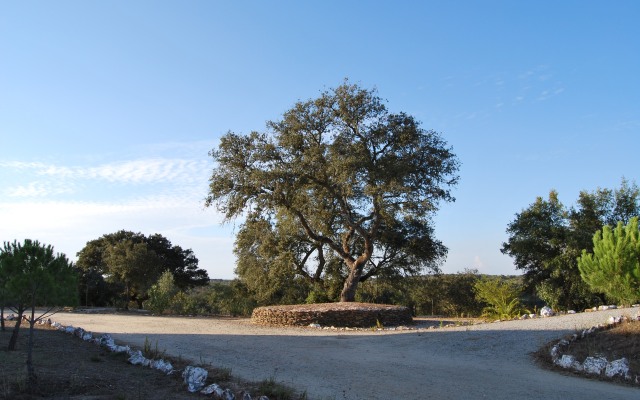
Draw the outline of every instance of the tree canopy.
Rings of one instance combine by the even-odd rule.
[[[620,221],[615,229],[607,225],[593,235],[593,254],[584,249],[578,261],[578,267],[582,277],[592,289],[605,292],[610,299],[629,305],[640,299],[640,243],[638,225],[638,217],[633,217],[626,226]]]
[[[82,283],[85,294],[85,302],[89,300],[89,290],[93,291],[91,298],[95,299],[101,297],[97,294],[98,288],[106,289],[102,283],[104,277],[113,286],[117,287],[124,295],[126,303],[133,301],[137,302],[139,309],[148,297],[148,291],[164,271],[171,271],[176,286],[181,289],[207,284],[209,280],[206,270],[198,269],[198,260],[191,249],[183,249],[179,246],[173,244],[166,238],[159,234],[147,236],[129,231],[122,230],[115,233],[104,235],[98,239],[87,242],[85,246],[78,254],[77,265],[81,272]]]
[[[583,280],[578,269],[577,260],[584,249],[591,253],[593,234],[605,226],[615,226],[620,220],[624,223],[640,213],[640,192],[637,186],[623,178],[620,187],[612,190],[599,188],[593,192],[581,191],[576,205],[568,208],[560,202],[556,191],[551,191],[547,199],[539,197],[528,207],[520,212],[507,227],[508,240],[502,246],[502,252],[513,257],[516,268],[523,270],[526,284],[530,290],[535,292],[553,308],[576,308],[587,307],[600,297]]]
[[[0,274],[6,278],[4,282],[4,300],[8,306],[18,314],[8,347],[9,351],[15,349],[23,315],[29,323],[29,334],[27,364],[28,377],[31,382],[36,379],[32,361],[33,337],[33,328],[36,321],[52,314],[59,306],[74,306],[77,302],[77,285],[75,269],[64,254],[54,253],[53,246],[41,244],[37,241],[27,239],[22,243],[15,241],[11,243],[5,242],[3,247],[0,251]],[[40,315],[36,315],[36,307],[42,307],[43,311]]]
[[[446,247],[435,238],[431,220],[441,201],[454,201],[449,189],[457,183],[458,160],[438,133],[423,129],[414,118],[404,113],[390,113],[375,90],[367,90],[346,82],[337,88],[323,92],[318,98],[296,103],[280,120],[267,122],[267,131],[247,134],[227,133],[210,153],[216,164],[212,172],[206,206],[216,206],[225,216],[227,221],[239,217],[247,217],[235,242],[240,277],[261,268],[263,273],[254,274],[263,278],[275,270],[291,278],[295,277],[319,282],[326,276],[326,266],[339,259],[343,286],[340,296],[341,301],[353,301],[358,283],[370,277],[385,274],[414,273],[425,268],[436,268],[446,254]]]

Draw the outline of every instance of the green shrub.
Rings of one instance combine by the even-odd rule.
[[[165,271],[158,280],[149,290],[149,299],[144,304],[146,309],[158,314],[161,314],[166,311],[171,309],[172,300],[178,292],[178,289],[174,282],[174,275],[169,271]]]
[[[485,277],[477,281],[474,286],[477,300],[487,304],[483,311],[483,316],[488,318],[507,319],[512,319],[521,315],[525,311],[520,301],[519,297],[521,293],[521,289],[519,285],[512,281],[505,281],[500,278],[489,278]]]

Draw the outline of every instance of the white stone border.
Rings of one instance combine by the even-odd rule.
[[[49,324],[56,329],[65,333],[70,334],[83,340],[104,347],[115,353],[126,353],[129,355],[128,362],[134,365],[139,365],[159,370],[168,375],[175,373],[180,371],[173,368],[171,363],[162,359],[154,360],[145,358],[141,350],[134,350],[128,345],[123,346],[117,345],[109,333],[104,333],[97,337],[80,327],[66,326],[49,319],[45,321],[38,321],[38,324],[43,325]],[[213,395],[213,398],[223,400],[235,400],[235,394],[229,389],[225,389],[214,383],[205,387],[205,382],[208,376],[208,371],[204,368],[192,366],[187,366],[182,372],[182,376],[189,392],[193,393],[198,392],[204,395]],[[252,400],[251,394],[244,392],[241,400]],[[264,395],[257,398],[256,400],[270,400]]]
[[[636,384],[640,384],[640,375],[631,376],[629,369],[629,361],[625,358],[618,359],[609,362],[605,357],[600,356],[592,357],[588,357],[581,363],[573,355],[562,354],[569,346],[572,343],[600,331],[611,329],[621,324],[635,320],[640,322],[640,313],[634,319],[626,316],[610,316],[607,323],[598,325],[584,330],[579,334],[576,333],[565,339],[562,339],[550,349],[550,354],[553,364],[560,367],[599,376],[603,374],[608,378],[621,377]]]

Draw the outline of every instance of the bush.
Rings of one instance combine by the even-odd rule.
[[[169,271],[165,271],[158,280],[149,290],[149,299],[144,304],[147,309],[157,314],[161,314],[171,308],[173,298],[175,297],[178,292],[178,288],[174,283],[174,275]]]
[[[500,278],[489,278],[485,277],[477,281],[474,286],[477,299],[487,305],[483,310],[483,316],[488,318],[507,319],[512,319],[519,316],[525,312],[519,298],[521,291],[520,286],[512,281],[505,281]]]

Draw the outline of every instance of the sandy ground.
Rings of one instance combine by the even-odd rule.
[[[640,389],[604,382],[588,380],[540,369],[529,355],[545,343],[581,329],[605,322],[612,315],[636,315],[639,309],[628,309],[579,314],[540,319],[483,324],[463,327],[397,332],[352,331],[340,332],[307,328],[272,328],[252,325],[247,319],[158,317],[141,315],[58,313],[51,320],[97,333],[111,332],[116,341],[142,347],[146,338],[171,355],[230,369],[235,376],[254,381],[272,378],[308,394],[309,400],[342,399],[557,399],[640,399]]]

